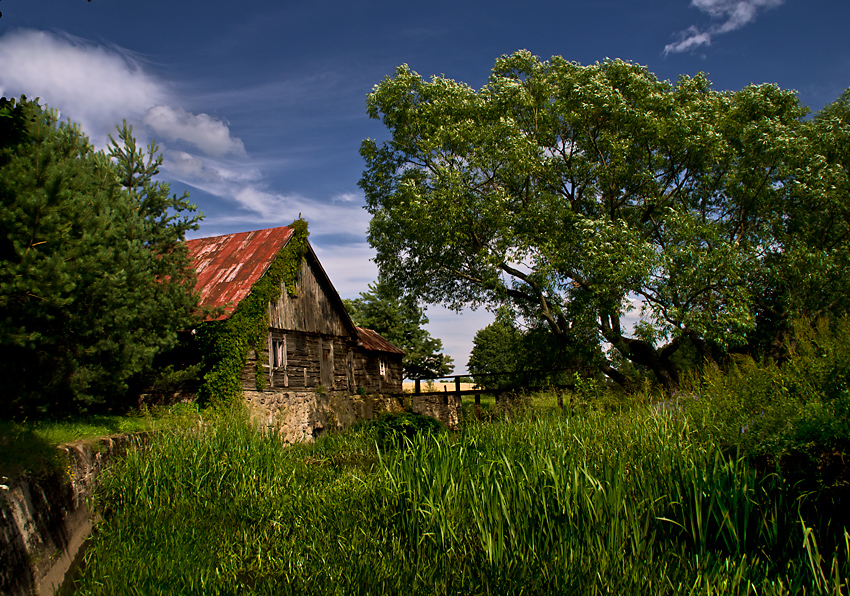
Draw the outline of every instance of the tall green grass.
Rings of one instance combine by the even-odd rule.
[[[200,430],[167,432],[161,440],[133,451],[105,477],[97,499],[105,514],[86,556],[86,568],[75,588],[82,594],[847,594],[850,556],[846,534],[811,516],[830,516],[800,506],[804,497],[779,474],[751,467],[745,458],[704,441],[705,434],[691,422],[646,407],[616,415],[590,411],[580,415],[527,415],[509,422],[467,425],[458,435],[419,433],[399,448],[378,451],[376,430],[365,425],[349,435],[328,437],[312,445],[285,446],[276,435],[260,434],[241,416],[232,413],[215,418]]]
[[[688,425],[645,413],[626,417],[585,416],[576,418],[535,420],[477,428],[453,443],[440,438],[415,443],[406,457],[393,459],[385,468],[392,486],[386,507],[411,548],[423,549],[422,558],[440,561],[441,555],[462,549],[462,565],[476,579],[463,588],[494,593],[522,590],[533,593],[742,593],[813,593],[820,567],[814,568],[803,547],[805,535],[812,535],[794,506],[793,494],[778,475],[761,475],[737,457],[727,457],[718,449],[694,442]],[[827,566],[832,572],[829,589],[846,584],[850,559],[845,549]],[[451,564],[436,575],[451,573]]]

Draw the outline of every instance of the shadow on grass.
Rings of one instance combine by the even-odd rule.
[[[18,422],[0,420],[0,475],[9,478],[17,477],[24,473],[34,476],[63,469],[66,463],[61,452],[57,447],[62,444],[95,439],[112,435],[146,431],[172,423],[179,424],[179,415],[172,415],[169,410],[163,410],[163,418],[159,419],[141,413],[126,416],[108,415],[95,415],[77,419],[28,421]]]
[[[32,428],[22,424],[0,420],[0,475],[2,483],[6,484],[8,479],[16,478],[25,473],[36,476],[52,472],[62,471],[65,465],[62,453],[57,449],[56,445],[36,433]]]

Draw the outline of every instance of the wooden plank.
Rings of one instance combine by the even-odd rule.
[[[279,301],[269,305],[269,317],[270,325],[281,329],[308,332],[321,333],[334,336],[347,337],[349,332],[336,301],[328,296],[336,291],[319,280],[323,275],[310,258],[303,260],[296,282],[296,297],[291,297],[283,287]]]

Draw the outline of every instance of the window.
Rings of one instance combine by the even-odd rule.
[[[380,375],[382,376],[386,376],[386,368],[385,361],[383,360],[379,360],[379,365]]]
[[[286,345],[285,340],[274,340],[272,343],[273,365],[274,368],[286,367]]]
[[[285,387],[289,387],[289,379],[287,373],[287,352],[286,335],[270,331],[268,335],[268,381],[270,387],[280,386]],[[279,378],[275,379],[276,375]],[[275,336],[280,338],[279,340]]]

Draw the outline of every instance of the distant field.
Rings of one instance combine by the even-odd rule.
[[[428,389],[428,382],[422,380],[421,385],[421,391],[455,391],[455,386],[454,382],[449,383],[435,382],[433,384],[435,389]],[[405,381],[403,384],[403,390],[413,392],[415,388],[415,381]],[[459,388],[463,391],[472,390],[476,387],[474,383],[461,383]]]

